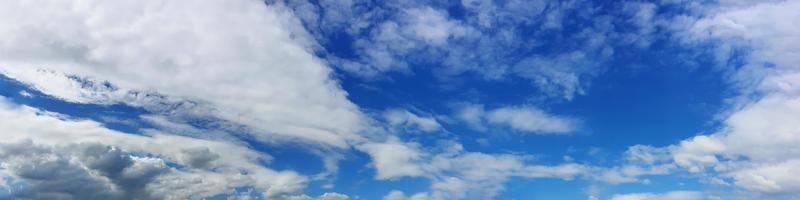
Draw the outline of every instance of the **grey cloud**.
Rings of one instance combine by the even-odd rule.
[[[46,199],[157,199],[145,190],[145,186],[152,181],[154,177],[168,172],[162,160],[151,162],[135,159],[130,153],[124,152],[116,148],[95,143],[77,144],[60,147],[54,147],[39,145],[29,141],[17,143],[0,144],[0,162],[4,167],[0,172],[13,178],[11,184],[21,184],[20,190],[13,190],[9,193],[15,198]]]

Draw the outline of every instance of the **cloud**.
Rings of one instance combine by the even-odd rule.
[[[428,200],[429,198],[427,193],[418,193],[411,196],[410,197],[401,191],[395,190],[391,190],[388,194],[384,196],[383,200]]]
[[[637,162],[647,164],[652,164],[664,162],[669,160],[669,154],[668,150],[661,148],[656,148],[651,146],[639,145],[630,146],[625,153],[625,159],[632,162]]]
[[[795,10],[800,9],[800,2],[792,1],[771,1],[767,2],[750,2],[722,3],[704,7],[681,35],[681,39],[688,44],[709,43],[713,44],[716,59],[728,75],[727,78],[739,91],[740,96],[731,99],[730,109],[722,114],[722,127],[713,133],[691,137],[676,144],[661,148],[640,148],[651,153],[638,155],[640,160],[663,160],[664,157],[690,172],[710,177],[718,184],[725,184],[729,182],[753,194],[780,195],[800,192],[800,180],[793,175],[799,159],[800,151],[796,145],[800,140],[797,127],[800,122],[800,81],[797,77],[800,72],[799,60],[800,42],[797,37],[800,33],[800,28],[785,20],[800,17]],[[743,61],[739,66],[728,62],[735,56],[741,56]],[[745,50],[750,53],[743,55],[732,55],[732,50],[737,48]]]
[[[467,35],[470,29],[453,20],[449,20],[447,14],[441,11],[428,7],[422,8],[414,8],[406,10],[406,14],[410,17],[409,32],[419,38],[430,44],[439,45],[443,44],[452,37],[457,37]]]
[[[484,110],[484,106],[479,104],[467,104],[461,107],[456,112],[455,117],[466,123],[469,127],[479,131],[485,131],[487,126],[495,126],[506,127],[523,133],[544,134],[565,134],[579,130],[580,126],[578,120],[572,118],[553,115],[545,112],[533,106],[512,106],[500,107],[489,110]]]
[[[17,93],[21,96],[29,98],[33,98],[34,97],[33,94],[29,93],[28,91],[22,90]]]
[[[612,196],[611,200],[698,200],[705,199],[702,194],[702,193],[694,191],[671,191],[673,192],[661,193],[662,194],[647,193],[620,194]]]
[[[486,128],[484,124],[484,116],[486,113],[484,105],[478,104],[465,104],[458,108],[455,114],[455,118],[459,119],[465,123],[471,128],[475,130],[482,131],[486,131]]]
[[[429,192],[415,194],[410,197],[399,191],[392,192],[383,198],[388,199],[491,199],[504,190],[505,182],[512,177],[535,179],[540,178],[553,178],[567,180],[571,180],[577,177],[583,177],[604,181],[590,174],[600,173],[608,169],[594,167],[571,163],[565,163],[551,166],[531,164],[531,158],[523,155],[505,154],[493,154],[465,151],[461,145],[454,141],[443,141],[437,146],[432,146],[423,151],[417,143],[390,142],[384,143],[372,144],[365,150],[373,159],[373,166],[378,172],[377,179],[395,179],[403,177],[422,177],[430,180]]]
[[[156,177],[170,172],[164,161],[158,158],[138,157],[134,156],[115,148],[94,143],[74,145],[62,148],[37,146],[30,141],[0,145],[0,156],[3,160],[3,176],[10,176],[14,179],[10,184],[19,184],[23,186],[18,190],[11,190],[11,195],[17,198],[46,199],[44,198],[63,199],[73,198],[82,199],[108,199],[159,198],[159,195],[147,190],[148,183],[154,182]]]
[[[377,172],[375,179],[390,179],[405,176],[420,176],[423,172],[421,168],[416,165],[422,155],[417,149],[398,142],[389,142],[385,143],[368,143],[357,147],[371,156],[372,160],[372,163]]]
[[[403,109],[390,109],[383,112],[383,118],[387,121],[390,126],[402,128],[407,131],[417,131],[428,132],[428,133],[440,130],[442,128],[438,121],[434,118],[430,117],[421,117],[415,114]]]
[[[347,195],[333,192],[327,192],[315,198],[311,197],[307,195],[297,195],[287,196],[283,197],[283,199],[288,200],[348,200],[351,198]]]
[[[290,11],[278,4],[269,5],[256,0],[182,2],[178,1],[134,1],[112,2],[86,0],[30,4],[20,1],[0,8],[0,48],[0,73],[43,93],[68,102],[105,105],[124,104],[153,112],[142,118],[162,130],[146,130],[137,135],[106,129],[100,122],[78,119],[29,107],[3,103],[0,115],[5,119],[0,124],[6,131],[0,134],[8,145],[28,140],[58,160],[54,165],[68,169],[88,187],[102,191],[109,190],[108,198],[124,196],[126,192],[114,191],[117,181],[130,181],[123,177],[92,168],[94,160],[81,160],[84,150],[65,146],[89,143],[109,149],[118,149],[119,169],[146,179],[133,181],[142,194],[167,199],[197,198],[229,193],[235,188],[252,187],[266,198],[291,197],[305,186],[309,179],[292,171],[277,171],[264,166],[271,157],[228,138],[197,134],[205,131],[182,123],[184,117],[200,117],[244,127],[243,131],[266,143],[282,139],[323,144],[312,148],[334,147],[345,150],[352,146],[370,155],[378,179],[393,179],[408,176],[432,179],[433,193],[414,195],[441,199],[464,198],[468,195],[496,196],[509,176],[570,178],[582,172],[580,165],[540,166],[523,164],[524,156],[487,154],[463,151],[459,145],[452,145],[452,151],[434,153],[421,150],[418,144],[391,139],[381,142],[359,134],[369,127],[368,120],[332,77],[331,70],[311,52],[316,45]],[[398,55],[417,50],[416,44],[444,44],[451,40],[474,37],[476,33],[462,23],[449,18],[443,10],[422,6],[402,9],[406,20],[381,22],[370,34],[370,38],[356,44],[369,59],[363,61],[377,67],[393,68]],[[433,118],[421,117],[407,111],[389,111],[386,116],[390,123],[410,125],[426,132],[442,128]],[[27,157],[14,157],[15,163],[0,161],[22,167],[3,169],[19,184],[36,184],[32,177],[24,176],[24,166],[41,164]],[[81,195],[70,190],[57,190],[58,195]],[[530,128],[523,122],[508,126]],[[530,117],[532,111],[527,110],[521,116]],[[52,188],[42,188],[37,192],[50,192]],[[497,163],[485,167],[481,163]]]
[[[345,34],[353,38],[348,49],[320,49],[321,53],[335,66],[355,75],[372,79],[396,72],[411,74],[421,70],[431,70],[443,84],[461,76],[476,76],[488,81],[510,81],[518,79],[529,81],[538,91],[536,95],[549,98],[571,100],[577,95],[584,94],[590,79],[605,71],[601,64],[614,55],[614,43],[628,40],[614,30],[615,23],[648,25],[653,13],[645,9],[637,15],[638,21],[613,21],[612,17],[596,12],[598,5],[588,1],[461,1],[459,5],[445,5],[430,3],[387,2],[380,4],[365,2],[335,4],[322,2],[320,6],[316,7],[302,1],[281,1],[301,15],[300,19],[318,40],[325,42],[332,35]],[[644,37],[625,43],[649,44],[651,37]],[[642,26],[642,35],[654,33],[652,26]],[[447,8],[462,7],[465,13],[452,14]],[[350,24],[342,23],[341,16],[348,16]],[[329,46],[342,46],[328,41]],[[563,18],[571,18],[566,24]],[[427,66],[422,69],[414,66]]]
[[[0,115],[3,119],[0,124],[4,131],[0,135],[4,139],[0,144],[3,177],[12,176],[11,185],[19,184],[32,186],[22,191],[14,191],[10,194],[21,198],[32,195],[54,195],[53,198],[70,197],[80,198],[84,195],[98,194],[111,199],[125,198],[129,195],[168,199],[198,198],[227,193],[237,187],[252,187],[266,197],[274,197],[299,191],[306,185],[307,178],[292,171],[276,171],[261,165],[271,160],[270,156],[236,144],[171,135],[151,130],[142,135],[129,134],[107,129],[98,122],[78,119],[25,106],[15,105],[0,98]],[[181,167],[169,167],[170,163]]]
[[[281,137],[339,147],[347,147],[349,141],[359,139],[358,132],[365,126],[364,117],[357,107],[346,98],[346,94],[331,76],[331,70],[309,51],[314,42],[304,31],[298,20],[285,8],[255,0],[182,2],[178,1],[136,1],[110,2],[88,0],[80,1],[37,3],[15,2],[0,8],[0,37],[6,38],[0,44],[0,73],[19,81],[28,84],[44,93],[70,102],[111,104],[120,103],[143,107],[158,107],[162,102],[138,101],[153,94],[162,95],[170,99],[197,103],[194,113],[200,113],[248,127],[257,139],[268,140]]]
[[[572,119],[550,115],[534,107],[503,107],[490,111],[487,115],[488,122],[492,124],[504,124],[518,131],[537,133],[565,133],[575,131],[577,128],[577,124]]]
[[[319,200],[346,200],[350,199],[348,195],[346,195],[338,193],[325,193],[319,197]]]

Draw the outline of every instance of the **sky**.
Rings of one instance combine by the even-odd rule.
[[[800,1],[704,0],[603,1],[581,0],[463,0],[459,1],[263,0],[46,0],[0,2],[0,199],[265,199],[288,200],[435,200],[538,199],[637,200],[800,199],[800,53],[800,20]]]

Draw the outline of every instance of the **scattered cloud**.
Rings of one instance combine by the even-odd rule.
[[[417,131],[427,132],[428,133],[436,131],[443,129],[440,124],[435,118],[431,117],[422,117],[408,111],[404,109],[392,109],[384,111],[383,116],[387,123],[393,127],[401,128],[406,131],[410,132]]]
[[[422,177],[431,180],[430,191],[422,193],[415,194],[410,197],[399,191],[392,191],[383,198],[388,199],[492,199],[505,189],[505,182],[512,177],[535,179],[545,178],[570,180],[581,177],[589,180],[593,180],[615,184],[641,181],[637,178],[644,175],[665,174],[672,167],[664,166],[647,168],[634,165],[614,168],[607,168],[571,163],[564,163],[556,165],[541,165],[533,164],[533,159],[525,155],[505,154],[493,154],[467,151],[458,143],[453,141],[439,143],[440,145],[423,150],[418,143],[409,143],[390,142],[377,144],[371,144],[363,150],[369,153],[373,161],[372,165],[378,172],[377,179],[396,179],[404,177]]]
[[[389,142],[385,143],[370,143],[364,144],[358,147],[363,151],[370,155],[372,159],[372,163],[377,172],[375,178],[380,179],[390,179],[405,176],[420,176],[423,172],[421,168],[414,163],[418,162],[421,158],[421,154],[417,149],[398,142]]]
[[[87,195],[102,195],[96,198],[123,199],[135,196],[172,199],[197,198],[226,193],[237,187],[252,187],[258,189],[267,198],[300,191],[307,182],[307,178],[292,171],[276,171],[259,164],[271,160],[270,156],[236,144],[171,135],[152,130],[143,135],[124,133],[107,129],[98,122],[73,118],[11,103],[0,98],[0,116],[5,119],[0,122],[0,126],[5,128],[0,134],[4,139],[0,144],[2,158],[0,162],[2,176],[12,178],[8,185],[28,185],[26,190],[12,191],[11,195],[21,198],[47,198],[52,197],[95,198]],[[182,167],[170,167],[171,163]]]
[[[348,200],[350,199],[348,195],[346,195],[338,193],[325,193],[319,197],[319,200]]]
[[[0,198],[45,199],[197,199],[223,194],[236,198],[348,200],[348,195],[330,192],[314,197],[301,194],[309,182],[333,178],[346,151],[355,150],[368,154],[375,180],[392,181],[410,176],[428,180],[428,191],[408,194],[396,189],[382,197],[386,200],[458,199],[491,199],[497,197],[511,178],[572,180],[578,178],[607,183],[651,183],[641,176],[674,174],[684,170],[701,178],[700,182],[735,186],[746,192],[761,195],[783,195],[800,193],[800,180],[793,175],[800,166],[800,135],[796,125],[800,123],[800,26],[793,19],[799,19],[800,1],[725,1],[706,3],[683,1],[597,3],[590,1],[498,1],[462,0],[456,13],[437,3],[334,1],[264,1],[252,0],[216,1],[84,1],[12,2],[0,8],[0,75],[28,86],[14,95],[31,99],[33,91],[70,103],[111,106],[124,105],[148,111],[135,119],[152,126],[133,133],[110,129],[105,123],[139,124],[107,116],[95,121],[16,104],[0,96],[0,190]],[[436,141],[402,138],[392,132],[445,132],[439,118],[415,110],[389,109],[376,116],[365,115],[336,80],[335,68],[368,79],[399,72],[410,76],[427,66],[438,83],[447,84],[461,76],[486,82],[522,82],[535,88],[528,96],[570,101],[587,93],[591,80],[608,70],[609,61],[631,48],[645,49],[657,45],[662,38],[689,48],[711,48],[716,72],[722,73],[740,95],[728,100],[729,110],[720,114],[721,128],[708,134],[701,134],[665,147],[637,145],[629,147],[618,164],[597,166],[566,155],[555,164],[541,164],[527,154],[468,151],[458,141],[462,138],[443,136]],[[534,104],[496,106],[463,103],[451,116],[476,132],[500,130],[534,134],[570,134],[584,129],[579,119],[557,114]],[[272,156],[250,145],[302,143],[304,149],[321,158],[324,171],[310,178],[290,169],[280,170],[271,167]],[[709,199],[702,191],[617,194],[611,200]],[[660,13],[666,3],[689,13],[665,16]],[[192,119],[208,120],[220,127],[205,128],[192,125]],[[352,56],[325,48],[342,43]],[[598,199],[598,192],[590,191],[589,199]],[[488,140],[477,140],[486,149]],[[328,35],[342,36],[333,42]],[[333,189],[332,181],[322,187]]]
[[[446,7],[434,3],[426,4],[395,2],[380,3],[357,1],[329,6],[328,2],[319,7],[309,6],[308,2],[301,0],[280,1],[300,14],[300,18],[313,35],[324,43],[327,34],[346,34],[354,39],[347,42],[353,55],[340,55],[324,49],[320,50],[337,67],[356,75],[369,78],[383,76],[392,72],[412,74],[419,69],[410,66],[433,66],[436,74],[442,82],[461,76],[478,76],[487,81],[509,81],[517,79],[527,80],[546,97],[569,100],[584,93],[590,79],[605,71],[600,64],[615,55],[612,43],[634,43],[640,46],[646,46],[653,40],[648,36],[656,33],[651,22],[654,14],[654,6],[628,6],[638,20],[614,22],[611,14],[605,15],[597,11],[598,5],[590,1],[461,1],[460,5],[454,5],[464,9],[465,15],[454,16]],[[634,35],[623,37],[614,29],[615,23],[641,25],[640,37],[628,42]],[[352,16],[349,26],[342,22],[340,16]],[[559,44],[557,49],[550,47],[555,43]],[[559,37],[551,37],[554,33]]]
[[[427,193],[418,193],[411,196],[407,196],[406,194],[401,191],[395,190],[389,192],[386,196],[384,196],[383,200],[428,200],[429,198]]]
[[[659,194],[649,193],[639,193],[615,195],[611,197],[611,200],[697,200],[708,199],[704,198],[701,192],[693,191],[673,191],[671,192],[663,193]]]
[[[797,64],[800,28],[783,19],[800,17],[794,10],[800,9],[800,3],[792,1],[744,2],[728,4],[723,3],[712,9],[704,9],[702,17],[698,18],[687,30],[683,39],[689,42],[717,42],[715,58],[724,61],[732,58],[732,48],[744,48],[750,52],[744,56],[743,67],[728,69],[729,80],[739,87],[741,97],[732,98],[730,111],[725,112],[720,129],[714,133],[695,136],[684,140],[677,144],[661,148],[638,146],[631,148],[632,156],[647,163],[666,159],[691,172],[708,176],[716,184],[725,185],[729,182],[747,191],[769,195],[795,194],[800,191],[800,181],[786,174],[792,174],[800,159],[796,143],[800,142],[797,126],[800,114],[800,89],[796,83],[800,68]]]
[[[484,110],[484,105],[476,104],[465,104],[456,111],[455,117],[461,120],[473,129],[480,131],[486,131],[488,126],[499,127],[506,127],[516,131],[524,133],[543,134],[564,134],[577,131],[581,128],[578,120],[568,117],[558,116],[547,113],[536,107],[530,106],[512,106],[500,107],[488,110]]]

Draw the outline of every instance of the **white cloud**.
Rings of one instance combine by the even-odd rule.
[[[425,193],[419,193],[409,197],[399,191],[391,192],[384,199],[491,199],[504,190],[504,184],[510,177],[532,178],[555,178],[569,180],[581,176],[594,179],[589,174],[604,170],[578,164],[568,163],[551,166],[530,164],[530,158],[521,155],[503,154],[491,154],[465,151],[460,144],[451,141],[442,143],[435,147],[428,147],[428,151],[421,150],[417,144],[393,142],[371,144],[364,151],[368,152],[373,159],[373,165],[378,172],[378,179],[388,179],[404,177],[423,177],[431,181],[430,191]]]
[[[369,143],[356,147],[369,154],[372,159],[372,163],[377,173],[375,178],[380,179],[390,179],[405,176],[420,176],[423,172],[421,168],[416,164],[421,158],[421,154],[417,149],[398,142],[389,142],[385,143]]]
[[[625,159],[629,161],[642,163],[647,164],[654,164],[660,162],[668,161],[670,155],[667,149],[660,148],[656,148],[651,146],[639,145],[630,146],[625,153]]]
[[[406,196],[406,194],[401,191],[395,190],[391,190],[388,194],[384,196],[383,200],[428,200],[429,198],[427,193],[418,193],[411,196]]]
[[[674,191],[670,192],[658,194],[650,193],[640,193],[626,194],[616,195],[612,196],[611,200],[698,200],[705,199],[702,194],[702,193],[694,191]]]
[[[202,105],[202,113],[247,126],[255,132],[255,137],[264,140],[278,136],[311,141],[337,147],[347,147],[349,141],[359,139],[358,133],[364,126],[364,118],[356,106],[347,100],[346,94],[331,77],[331,70],[307,50],[313,41],[306,37],[300,24],[289,11],[279,6],[267,6],[263,1],[251,0],[221,1],[113,1],[86,1],[18,2],[10,3],[0,8],[0,37],[5,38],[0,44],[0,72],[48,94],[68,101],[86,103],[129,103],[133,104],[130,95],[134,93],[161,94],[173,99],[192,101]],[[65,75],[75,76],[96,81],[92,86]],[[105,87],[104,81],[114,84],[113,88]]]
[[[581,81],[583,76],[595,73],[597,62],[600,60],[592,61],[584,51],[574,51],[552,56],[544,56],[536,55],[530,56],[516,63],[512,69],[515,75],[525,78],[529,80],[547,95],[568,100],[572,99],[577,95],[585,94]],[[590,43],[586,46],[595,46]],[[603,47],[594,47],[598,49]]]
[[[157,131],[149,131],[142,135],[127,134],[107,129],[95,121],[72,119],[66,116],[47,112],[24,106],[14,105],[0,98],[0,115],[4,120],[0,121],[0,126],[4,131],[0,133],[0,137],[4,138],[0,145],[4,150],[4,158],[0,160],[3,176],[10,176],[24,184],[43,184],[40,191],[33,190],[28,192],[59,195],[82,195],[81,190],[59,190],[60,186],[73,187],[74,183],[68,181],[77,178],[86,182],[86,187],[98,188],[98,195],[118,196],[127,191],[114,191],[110,184],[123,184],[112,181],[135,181],[124,177],[136,177],[147,178],[146,174],[156,173],[149,178],[136,181],[137,187],[144,194],[166,199],[183,199],[191,197],[206,197],[218,194],[223,194],[237,187],[253,187],[267,197],[297,192],[305,186],[307,178],[291,171],[276,171],[265,167],[261,163],[272,159],[269,155],[256,152],[236,144],[198,139],[165,134]],[[107,158],[123,159],[117,175],[95,172],[99,162]],[[39,174],[46,179],[59,182],[37,182],[40,178],[30,177],[26,166],[55,167],[47,174]],[[163,166],[165,162],[175,163],[185,168],[180,170]],[[101,156],[111,152],[114,157]],[[97,152],[99,157],[87,154]],[[70,177],[62,176],[70,173]],[[101,193],[108,190],[108,194]]]
[[[394,190],[393,190],[388,193],[388,194],[384,196],[383,200],[406,200],[407,198],[407,197],[402,191]]]
[[[465,122],[470,128],[480,131],[486,131],[483,120],[485,113],[484,105],[476,104],[465,104],[460,108],[456,111],[455,116],[456,118],[461,120]]]
[[[346,200],[350,199],[348,195],[346,195],[338,193],[325,193],[319,197],[319,200]]]
[[[432,132],[440,130],[441,126],[438,121],[434,118],[430,117],[422,117],[403,109],[391,109],[384,112],[383,115],[384,119],[388,122],[388,124],[394,127],[398,127],[403,128],[408,131],[419,130],[425,132]]]
[[[563,134],[573,132],[579,130],[579,124],[577,120],[567,117],[558,116],[547,113],[533,106],[511,106],[501,107],[489,110],[484,110],[484,105],[474,104],[468,104],[458,108],[455,114],[457,118],[465,122],[469,127],[479,131],[485,131],[488,125],[506,127],[523,133],[546,134]]]
[[[795,176],[800,168],[800,159],[793,159],[782,162],[765,164],[755,164],[758,165],[732,172],[728,175],[735,179],[734,184],[743,188],[753,191],[758,191],[770,194],[777,194],[796,193],[796,191],[800,191],[800,180]]]
[[[577,164],[564,164],[552,166],[535,165],[529,164],[524,156],[497,154],[490,154],[459,151],[434,155],[429,167],[436,176],[432,181],[430,196],[433,199],[491,199],[504,190],[506,181],[511,177],[534,178],[555,178],[569,180],[588,172],[590,168]]]
[[[577,124],[573,119],[551,115],[534,107],[527,106],[525,107],[503,107],[490,111],[487,115],[487,122],[494,124],[502,124],[523,132],[540,133],[567,133],[577,130]]]
[[[741,96],[733,99],[731,109],[723,114],[722,128],[711,134],[692,137],[658,151],[668,150],[672,161],[690,172],[702,174],[714,183],[725,185],[729,179],[733,184],[753,194],[781,195],[800,193],[800,179],[793,175],[800,159],[800,148],[795,144],[800,143],[800,129],[796,128],[800,121],[800,79],[797,78],[800,73],[800,36],[800,26],[794,25],[792,19],[800,17],[800,1],[758,1],[715,4],[702,10],[699,18],[688,26],[688,31],[681,33],[685,42],[714,42],[717,59],[723,63],[734,55],[730,53],[731,49],[738,48],[746,49],[749,53],[744,57],[744,66],[727,68],[730,81],[740,90]],[[643,156],[639,156],[641,160],[658,160]]]
[[[406,10],[405,12],[410,18],[410,22],[408,31],[412,34],[422,39],[426,42],[436,45],[443,45],[449,38],[454,37],[465,36],[470,29],[453,20],[449,20],[447,14],[441,11],[428,7],[422,8],[414,8]]]
[[[439,4],[426,4],[403,2],[385,2],[377,5],[370,2],[344,3],[331,6],[324,2],[317,8],[302,1],[289,1],[289,5],[301,15],[304,22],[319,40],[328,40],[330,35],[346,33],[353,38],[351,56],[341,56],[339,51],[325,52],[332,63],[348,72],[368,78],[381,78],[388,73],[395,72],[410,74],[422,70],[432,70],[438,79],[446,83],[460,75],[468,74],[481,77],[487,81],[505,81],[519,78],[529,81],[540,93],[549,98],[571,100],[577,95],[584,94],[590,79],[603,71],[602,63],[612,56],[614,51],[610,43],[624,39],[614,32],[612,20],[595,12],[597,5],[587,1],[529,1],[519,0],[505,1],[465,0],[460,3],[465,9],[464,15],[454,16]],[[557,50],[532,51],[546,46],[550,43],[568,43]],[[647,12],[641,12],[641,21],[629,22],[649,25]],[[350,16],[351,26],[343,24],[338,16]],[[575,26],[575,33],[561,32],[564,26]],[[572,24],[562,25],[562,18],[573,17]],[[555,34],[563,35],[557,41],[545,35]],[[649,44],[648,37],[643,37],[635,42]]]
[[[32,98],[33,96],[34,95],[28,92],[29,91],[22,90],[17,93],[21,96],[29,98]]]

